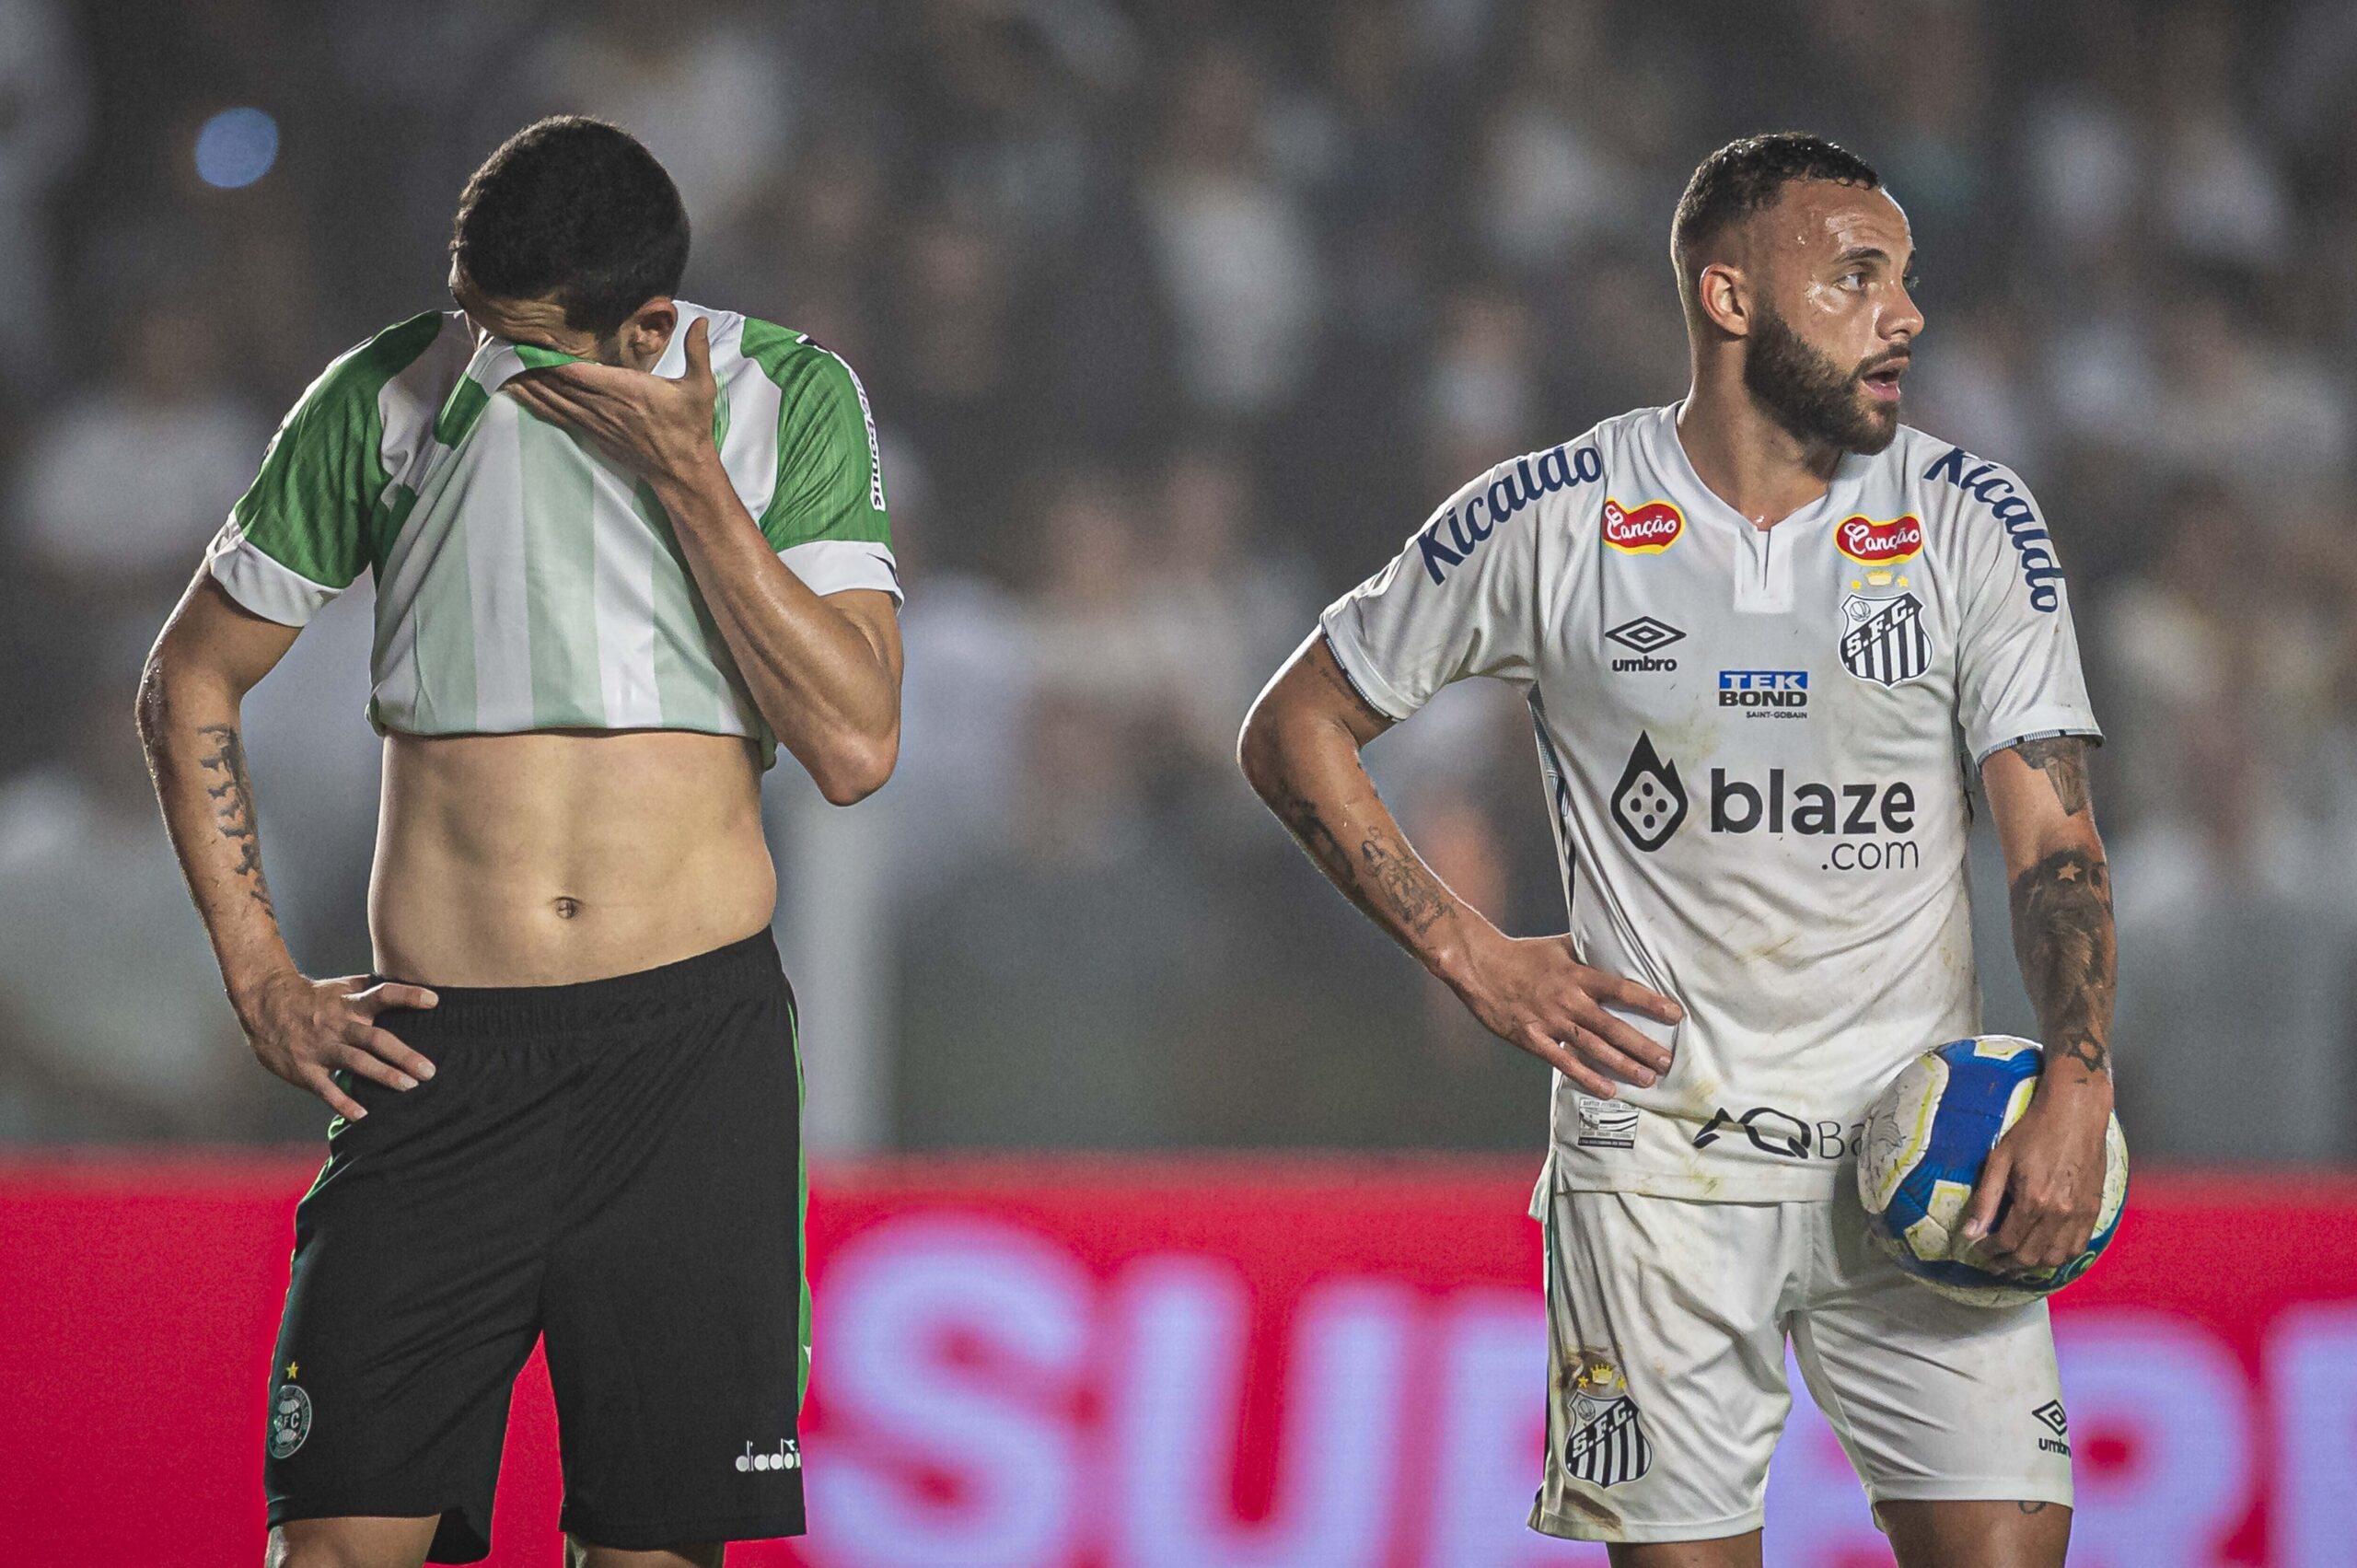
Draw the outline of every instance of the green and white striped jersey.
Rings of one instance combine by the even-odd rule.
[[[588,442],[494,394],[509,377],[569,356],[480,334],[462,312],[425,313],[388,329],[333,362],[292,410],[206,556],[210,572],[243,607],[283,624],[300,625],[368,568],[377,587],[370,718],[378,729],[433,735],[571,729],[665,728],[757,737],[768,757],[772,743],[687,567],[668,518],[647,489]],[[818,594],[872,588],[899,596],[875,425],[860,381],[842,360],[803,335],[761,320],[680,303],[681,322],[655,373],[683,375],[688,323],[708,317],[718,451],[735,490],[783,562]]]

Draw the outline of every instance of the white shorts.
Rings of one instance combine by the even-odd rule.
[[[1786,1334],[1809,1388],[1873,1500],[2009,1500],[2072,1504],[2068,1432],[2046,1304],[1994,1310],[1951,1302],[1912,1282],[1868,1243],[1856,1194],[1845,1185],[1834,1201],[1736,1203],[1557,1189],[1544,1179],[1533,1213],[1544,1224],[1550,1351],[1547,1468],[1528,1524],[1547,1535],[1589,1540],[1635,1542],[1711,1539],[1759,1528],[1770,1460],[1792,1402],[1785,1380]]]

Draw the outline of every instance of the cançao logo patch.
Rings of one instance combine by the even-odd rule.
[[[1865,565],[1886,565],[1908,560],[1919,554],[1922,545],[1922,529],[1920,520],[1911,515],[1879,523],[1863,516],[1852,516],[1838,526],[1835,538],[1839,550],[1851,560]]]
[[[1683,517],[1678,507],[1666,501],[1653,501],[1634,508],[1625,507],[1616,500],[1607,499],[1603,513],[1603,536],[1608,545],[1628,553],[1658,553],[1667,549],[1683,532]]]

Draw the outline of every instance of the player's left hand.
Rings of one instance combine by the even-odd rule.
[[[614,366],[577,363],[525,372],[502,386],[535,414],[576,431],[650,483],[687,481],[716,456],[713,433],[717,384],[711,369],[708,321],[700,316],[687,327],[685,343],[686,372],[679,380]]]
[[[1973,1262],[2001,1272],[2024,1272],[2060,1266],[2082,1253],[2092,1237],[2100,1206],[2106,1169],[2106,1134],[2110,1108],[2108,1095],[2084,1087],[2042,1084],[2019,1120],[1993,1147],[1965,1211],[1964,1237],[1974,1245]]]

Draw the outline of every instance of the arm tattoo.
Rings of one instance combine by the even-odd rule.
[[[1309,661],[1327,685],[1346,698],[1352,709],[1371,725],[1378,734],[1390,728],[1395,721],[1374,707],[1341,668],[1338,658],[1333,657],[1329,644],[1326,659]]]
[[[1380,836],[1369,836],[1361,844],[1361,858],[1375,887],[1380,889],[1387,908],[1405,929],[1421,936],[1451,910],[1450,902],[1439,883],[1403,846],[1388,842]]]
[[[1329,875],[1347,879],[1352,871],[1350,860],[1331,829],[1325,823],[1315,801],[1290,786],[1289,781],[1269,802],[1272,809],[1308,854]]]
[[[2046,1034],[2050,1058],[2075,1062],[2092,1075],[2109,1073],[2107,1038],[2116,988],[2117,951],[2107,862],[2087,849],[2059,849],[2016,877],[2011,888],[2012,924],[2021,970]]]
[[[2023,741],[2014,749],[2025,761],[2046,775],[2067,816],[2079,816],[2089,809],[2090,798],[2085,766],[2085,741],[2079,736],[2044,738]]]
[[[1269,804],[1303,848],[1353,902],[1379,921],[1388,918],[1414,935],[1422,935],[1455,906],[1438,881],[1399,843],[1380,834],[1365,837],[1355,860],[1322,816],[1315,801],[1288,785],[1271,796]]]
[[[212,742],[212,749],[199,758],[199,764],[210,777],[203,788],[213,803],[215,821],[221,836],[238,844],[240,856],[231,874],[247,885],[249,895],[274,918],[274,910],[262,875],[260,845],[251,784],[238,731],[231,725],[216,724],[198,726],[198,733]]]

